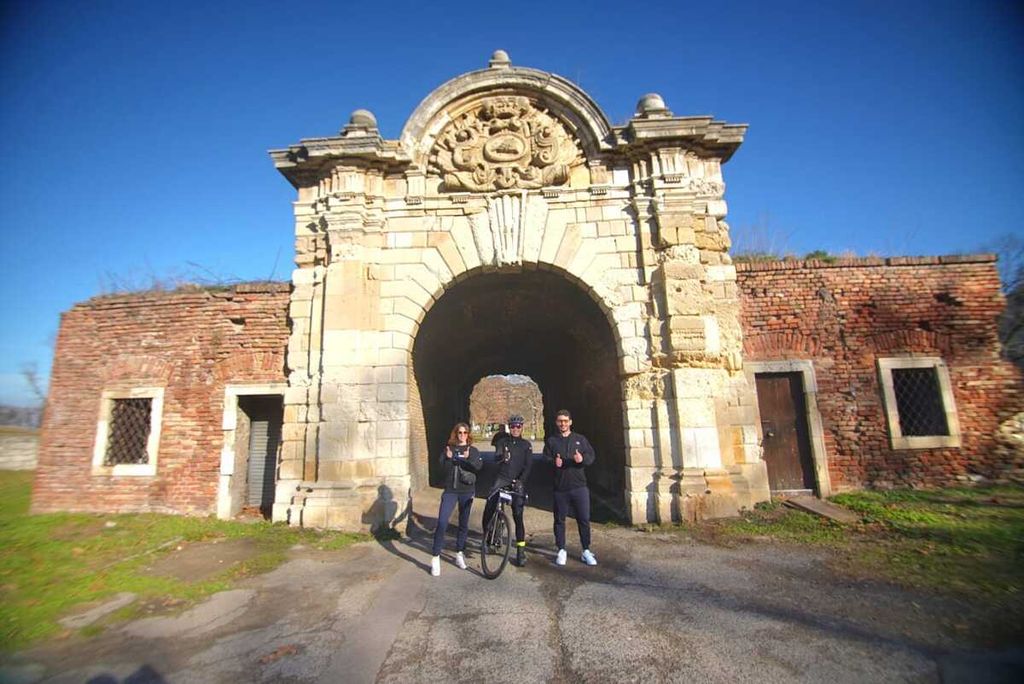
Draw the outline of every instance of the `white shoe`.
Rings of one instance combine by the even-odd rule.
[[[565,549],[560,549],[556,556],[555,563],[560,566],[566,565],[567,558],[567,554]]]
[[[465,560],[464,553],[460,551],[455,556],[455,563],[457,567],[464,570],[468,568]]]
[[[589,566],[597,566],[597,560],[593,553],[589,549],[585,549],[582,553],[581,560]]]
[[[439,576],[441,569],[440,560],[440,556],[433,556],[431,562],[431,575],[435,577]]]

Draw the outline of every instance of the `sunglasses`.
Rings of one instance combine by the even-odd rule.
[[[457,434],[467,434],[470,433],[466,430],[459,430],[458,429]]]
[[[508,426],[512,429],[517,428],[522,428],[523,426],[523,424],[517,423],[513,423]]]

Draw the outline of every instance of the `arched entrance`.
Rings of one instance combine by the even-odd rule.
[[[426,314],[416,336],[413,351],[414,384],[422,410],[422,431],[411,433],[413,465],[419,484],[436,481],[434,457],[448,436],[452,423],[469,418],[469,399],[474,385],[482,375],[516,373],[530,376],[539,386],[543,396],[545,430],[554,431],[554,412],[563,407],[572,411],[575,427],[592,441],[599,459],[587,474],[596,503],[610,516],[625,516],[623,497],[625,454],[620,376],[616,341],[606,316],[588,294],[558,271],[520,269],[494,272],[477,271],[451,287]],[[421,416],[410,417],[415,424]]]
[[[336,138],[312,138],[272,153],[276,165],[296,188],[296,265],[289,311],[288,378],[274,519],[315,526],[369,526],[386,522],[372,511],[400,511],[409,491],[430,484],[430,463],[454,421],[468,419],[472,384],[489,373],[521,373],[534,379],[542,390],[546,428],[553,431],[553,412],[567,407],[596,448],[599,461],[588,474],[597,506],[639,523],[731,514],[768,496],[754,421],[754,395],[743,373],[735,266],[731,264],[721,168],[740,144],[745,128],[704,117],[676,117],[654,93],[643,97],[629,123],[613,127],[591,98],[574,84],[553,74],[513,65],[499,50],[486,68],[458,76],[428,95],[409,118],[398,140],[383,140],[373,114],[358,109]]]

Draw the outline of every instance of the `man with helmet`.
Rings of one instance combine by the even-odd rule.
[[[516,565],[522,567],[526,564],[525,545],[525,529],[523,518],[525,499],[525,485],[532,466],[532,443],[522,437],[524,418],[519,415],[511,415],[508,421],[508,432],[500,431],[494,436],[492,443],[495,447],[495,455],[499,468],[495,482],[489,494],[483,515],[484,525],[489,521],[497,505],[496,491],[511,484],[519,494],[514,496],[511,503],[516,537]]]

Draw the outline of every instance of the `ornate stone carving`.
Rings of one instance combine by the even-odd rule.
[[[534,107],[528,98],[519,95],[487,98],[454,121],[439,136],[430,154],[430,171],[443,176],[443,189],[450,191],[467,190],[476,192],[510,189],[527,189],[561,185],[568,182],[570,167],[580,154],[575,142],[558,120],[545,111]]]
[[[504,193],[487,198],[487,210],[473,215],[471,219],[474,240],[483,262],[499,266],[522,264],[524,253],[536,254],[539,250],[547,214],[547,203],[524,192],[514,193]]]

